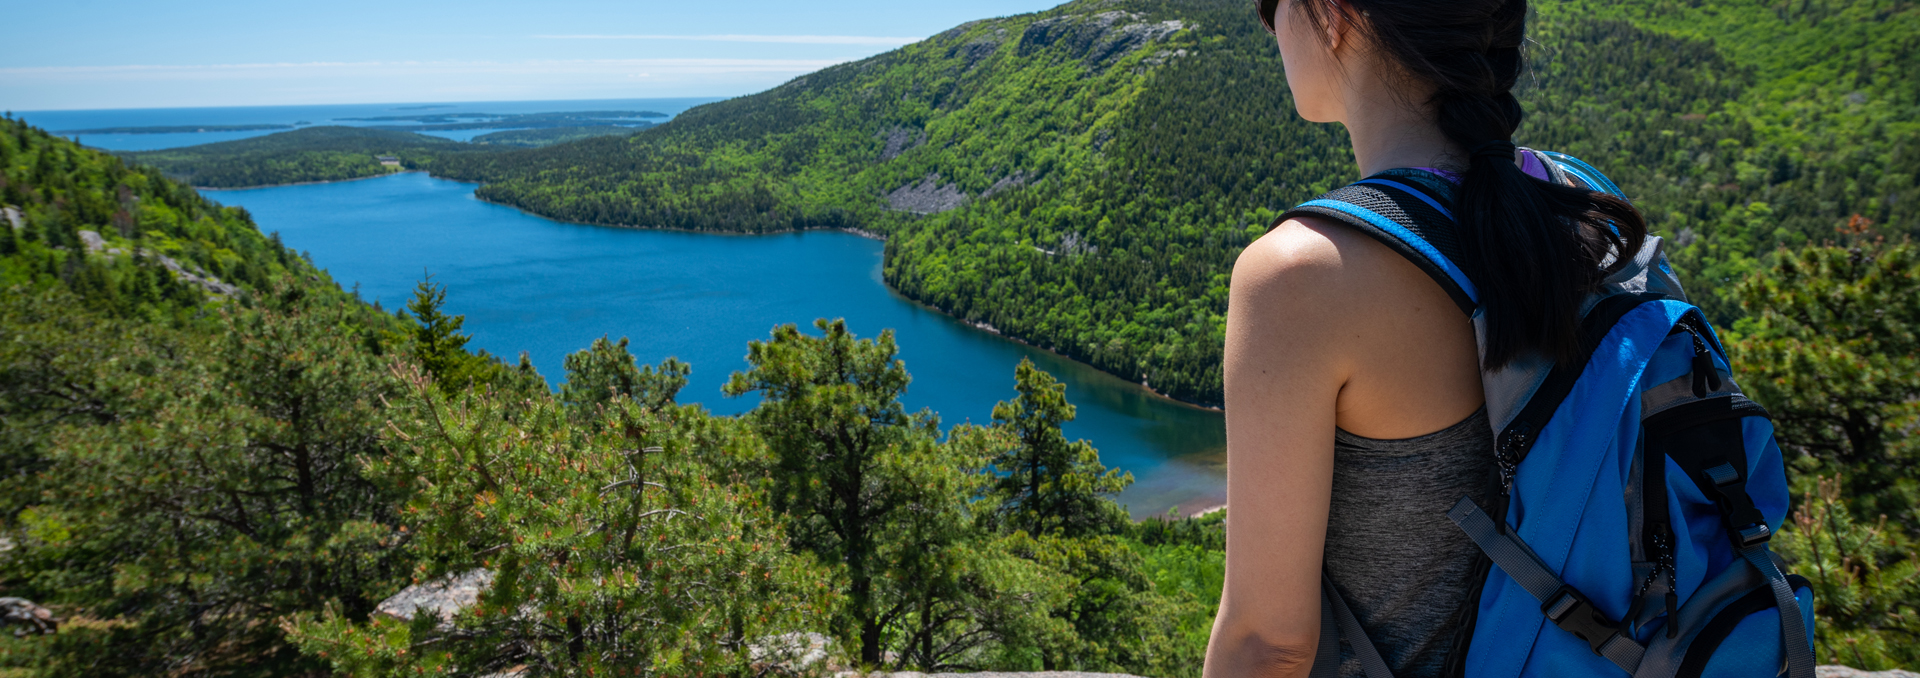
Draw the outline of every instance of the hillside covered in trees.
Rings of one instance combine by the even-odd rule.
[[[483,184],[479,196],[559,219],[611,225],[753,232],[822,227],[856,228],[889,235],[885,280],[907,296],[1194,402],[1218,403],[1226,282],[1233,257],[1287,207],[1356,177],[1341,129],[1302,122],[1292,111],[1277,50],[1242,1],[1081,0],[1041,13],[973,22],[892,52],[815,72],[763,93],[698,107],[653,130],[513,152],[480,152],[442,144],[393,150],[411,167]],[[1706,0],[1695,2],[1562,0],[1537,3],[1522,98],[1530,113],[1517,141],[1586,158],[1614,176],[1665,238],[1689,287],[1723,324],[1742,313],[1724,294],[1726,284],[1767,261],[1775,247],[1821,242],[1858,219],[1909,232],[1917,215],[1920,7],[1897,0]],[[305,130],[252,141],[280,152],[186,149],[137,156],[203,186],[349,177],[373,171],[265,166],[287,156],[320,165],[295,134],[340,134]],[[186,167],[167,154],[202,159]]]
[[[431,280],[396,313],[363,304],[238,211],[201,198],[185,184],[7,120],[0,133],[0,535],[0,596],[40,602],[49,614],[0,639],[0,670],[11,676],[482,675],[522,666],[535,675],[752,675],[785,658],[779,639],[823,633],[838,664],[859,668],[1117,670],[1155,676],[1196,676],[1223,570],[1222,520],[1128,523],[1105,497],[1129,481],[1058,429],[1074,413],[1055,380],[1025,365],[985,426],[948,426],[897,401],[911,378],[889,334],[855,338],[839,323],[774,328],[727,387],[762,404],[737,418],[673,401],[691,365],[638,366],[621,341],[601,340],[568,357],[557,391],[527,366],[473,353]],[[704,110],[634,136],[507,152],[421,152],[442,174],[487,179],[488,198],[606,223],[754,230],[849,225],[886,231],[891,283],[961,313],[1080,355],[1203,401],[1222,308],[1201,293],[1278,209],[1350,174],[1336,132],[1293,122],[1272,52],[1235,6],[1116,4],[971,24],[917,46]],[[1530,135],[1606,166],[1680,247],[1677,263],[1720,318],[1743,385],[1774,413],[1800,501],[1777,541],[1793,569],[1816,584],[1820,661],[1883,669],[1920,663],[1920,480],[1920,251],[1912,243],[1912,8],[1891,2],[1742,4],[1705,0],[1698,4],[1543,4]],[[489,582],[471,606],[444,614],[377,612],[394,592],[452,578]],[[856,100],[907,115],[873,130],[835,103]],[[299,144],[246,156],[263,167]],[[947,79],[921,80],[924,63],[945,64]],[[599,171],[570,174],[569,156]]]
[[[971,23],[886,55],[823,70],[764,93],[694,109],[661,128],[624,140],[598,140],[509,155],[465,156],[435,171],[485,183],[478,195],[552,217],[593,223],[745,231],[848,226],[890,234],[885,279],[906,295],[1191,401],[1218,404],[1226,283],[1233,257],[1287,207],[1357,177],[1338,126],[1308,124],[1293,114],[1278,53],[1243,1],[1076,2],[1039,14]],[[1916,42],[1920,40],[1920,8],[1890,0],[1758,3],[1741,0],[1695,2],[1535,2],[1531,76],[1521,94],[1531,113],[1517,141],[1582,157],[1611,173],[1669,241],[1687,282],[1722,323],[1740,314],[1718,291],[1781,247],[1823,241],[1854,217],[1910,229],[1920,211]]]
[[[986,425],[942,426],[937,413],[906,411],[898,399],[911,379],[890,334],[854,338],[840,322],[772,328],[727,392],[762,395],[759,407],[737,418],[674,402],[692,367],[674,360],[641,367],[621,341],[600,340],[569,356],[557,391],[522,358],[516,366],[467,349],[462,317],[441,313],[446,291],[424,280],[406,309],[389,314],[354,297],[249,219],[145,168],[5,119],[0,134],[0,545],[0,603],[13,636],[0,636],[0,676],[471,676],[522,667],[542,675],[748,676],[796,658],[786,638],[829,637],[833,665],[898,668],[1076,668],[1195,676],[1221,581],[1221,519],[1135,525],[1110,497],[1133,481],[1059,429],[1075,415],[1060,383],[1028,364],[1007,375],[1009,390]],[[437,614],[381,603],[411,585],[463,578],[486,583],[471,605]]]
[[[471,676],[518,669],[532,675],[752,676],[800,661],[819,637],[826,667],[950,670],[1080,669],[1169,677],[1198,675],[1224,571],[1224,518],[1134,523],[1108,498],[1132,481],[1059,428],[1075,414],[1058,381],[1024,363],[985,425],[943,426],[937,413],[905,411],[898,399],[911,380],[890,332],[860,339],[836,321],[773,328],[725,390],[763,400],[738,418],[674,402],[692,367],[674,360],[638,366],[623,341],[599,340],[568,357],[558,392],[529,367],[466,351],[461,318],[442,313],[446,291],[424,280],[405,310],[389,314],[361,302],[235,210],[211,203],[180,184],[9,120],[0,123],[0,328],[0,597],[16,634],[0,637],[0,673],[9,676]],[[1786,250],[1730,288],[1746,316],[1726,334],[1743,383],[1774,412],[1802,500],[1774,543],[1816,587],[1820,661],[1880,669],[1920,662],[1915,418],[1920,415],[1920,249],[1859,221],[1835,245]],[[396,592],[453,582],[475,586],[468,604],[438,610],[394,602]]]

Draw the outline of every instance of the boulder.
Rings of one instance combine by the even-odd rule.
[[[0,624],[15,627],[14,636],[22,636],[31,634],[42,635],[55,633],[61,620],[49,610],[26,599],[13,597],[0,597]]]
[[[1087,674],[1073,670],[1037,670],[1037,672],[983,672],[983,674],[924,674],[910,670],[902,670],[902,672],[865,674],[858,672],[841,672],[833,674],[833,678],[1141,678],[1127,674]]]
[[[1920,673],[1896,669],[1884,671],[1870,672],[1839,665],[1816,666],[1816,678],[1920,678]]]
[[[411,586],[377,604],[375,614],[409,622],[420,612],[436,615],[444,622],[449,622],[462,610],[476,603],[480,594],[491,584],[495,573],[486,569],[475,569],[465,573],[450,574],[434,580]]]

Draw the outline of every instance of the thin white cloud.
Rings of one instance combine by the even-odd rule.
[[[385,76],[458,74],[667,74],[806,73],[849,60],[839,59],[658,58],[652,59],[535,60],[512,62],[471,61],[387,61],[211,64],[205,65],[164,65],[156,64],[85,66],[0,67],[0,82],[44,80],[171,80],[277,78],[309,76],[370,75]]]
[[[813,44],[896,46],[906,45],[925,39],[916,37],[878,36],[794,35],[749,35],[727,34],[714,35],[602,34],[582,34],[578,35],[537,35],[532,37],[540,39],[573,40],[665,40],[756,43]]]

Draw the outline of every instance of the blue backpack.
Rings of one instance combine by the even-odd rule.
[[[1655,237],[1649,236],[1637,255],[1585,301],[1581,319],[1584,365],[1558,367],[1541,355],[1481,374],[1504,488],[1494,506],[1482,507],[1463,497],[1447,514],[1482,550],[1449,661],[1448,676],[1689,678],[1771,676],[1814,678],[1811,588],[1804,578],[1787,574],[1767,545],[1790,503],[1783,461],[1767,412],[1742,394],[1732,377],[1726,352],[1699,309],[1689,304]],[[1310,216],[1342,222],[1382,242],[1427,272],[1472,320],[1484,347],[1486,327],[1473,280],[1455,262],[1464,261],[1449,208],[1453,187],[1447,179],[1419,169],[1386,171],[1303,203],[1280,218]],[[1329,580],[1323,584],[1323,640],[1313,676],[1337,675],[1342,636],[1369,678],[1390,678],[1388,668]],[[1521,149],[1546,166],[1554,182],[1624,197],[1615,185],[1587,164],[1566,155]]]

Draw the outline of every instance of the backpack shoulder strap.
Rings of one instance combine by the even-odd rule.
[[[1442,287],[1466,315],[1472,316],[1478,306],[1478,291],[1464,265],[1457,228],[1451,209],[1453,181],[1433,171],[1418,169],[1392,169],[1330,191],[1299,205],[1279,217],[1273,225],[1301,216],[1329,218],[1352,227],[1389,247],[1422,269]],[[1591,165],[1566,154],[1522,148],[1530,160],[1544,165],[1549,181],[1626,198],[1618,186]]]
[[[1478,306],[1478,291],[1469,275],[1458,263],[1462,260],[1456,229],[1450,209],[1451,196],[1435,190],[1415,174],[1426,174],[1415,170],[1391,170],[1325,193],[1282,214],[1273,225],[1302,216],[1330,219],[1347,225],[1377,240],[1418,266],[1446,291],[1463,313],[1471,316]]]

